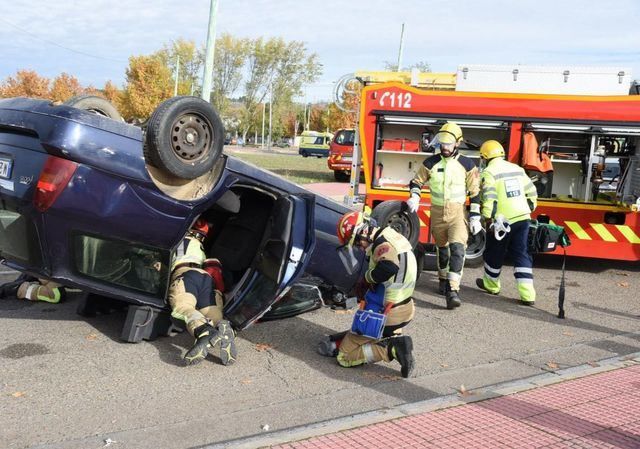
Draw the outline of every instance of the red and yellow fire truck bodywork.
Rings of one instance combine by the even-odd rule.
[[[640,261],[640,220],[637,210],[640,168],[635,150],[636,142],[640,154],[640,96],[576,96],[429,91],[398,83],[387,83],[363,87],[359,117],[359,131],[366,189],[365,204],[372,208],[383,201],[408,199],[408,183],[419,164],[430,155],[412,149],[406,152],[404,142],[418,142],[420,135],[437,132],[438,127],[447,120],[460,123],[466,140],[470,134],[478,139],[463,152],[479,160],[477,148],[485,139],[494,138],[503,142],[510,161],[520,165],[522,159],[523,134],[529,130],[548,143],[553,153],[554,147],[563,151],[555,153],[553,183],[557,190],[548,197],[541,197],[532,218],[547,216],[553,223],[564,226],[573,244],[567,248],[567,255],[617,260]],[[593,185],[602,186],[601,172],[595,170],[595,161],[604,164],[605,158],[622,167],[615,192],[601,192]],[[425,186],[418,215],[421,227],[420,242],[429,242],[429,216],[430,194]],[[622,168],[626,169],[626,187],[621,185]],[[386,168],[393,173],[385,178]]]

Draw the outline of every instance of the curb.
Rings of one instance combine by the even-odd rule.
[[[448,395],[428,400],[405,404],[393,407],[301,426],[276,431],[266,434],[236,439],[210,445],[199,446],[200,449],[218,449],[227,448],[252,449],[293,442],[375,424],[391,420],[486,400],[522,392],[536,388],[547,386],[588,376],[640,364],[640,352],[623,356],[605,359],[596,362],[563,369],[519,380],[506,382],[468,391],[464,396],[457,394]]]

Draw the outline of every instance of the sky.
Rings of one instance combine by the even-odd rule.
[[[309,52],[316,53],[323,68],[319,81],[305,88],[304,101],[319,101],[331,98],[333,85],[341,76],[360,70],[383,70],[386,62],[397,62],[402,25],[405,26],[402,65],[407,66],[420,62],[429,62],[433,72],[454,73],[459,66],[474,64],[580,66],[605,66],[631,70],[635,79],[640,79],[640,0],[395,0],[218,0],[216,34],[229,33],[237,37],[280,37],[304,42]],[[166,0],[0,0],[0,82],[21,69],[30,69],[52,79],[64,71],[76,76],[82,84],[101,88],[108,79],[122,87],[129,56],[153,53],[180,37],[205,45],[209,22],[210,0],[193,0],[186,2]]]

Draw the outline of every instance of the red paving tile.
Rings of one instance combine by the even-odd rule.
[[[629,367],[484,401],[416,415],[284,445],[280,448],[398,448],[443,448],[468,449],[533,448],[558,449],[581,448],[598,449],[602,448],[640,449],[640,364]]]

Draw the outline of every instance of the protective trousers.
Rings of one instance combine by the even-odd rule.
[[[387,347],[381,341],[362,336],[349,332],[348,331],[340,344],[337,360],[340,365],[344,367],[350,367],[368,363],[375,363],[381,361],[390,362]],[[413,299],[408,302],[394,307],[389,311],[383,332],[383,338],[386,338],[402,334],[402,328],[408,324],[413,318],[415,313],[415,309]]]
[[[457,292],[460,287],[460,283],[463,271],[466,244],[468,237],[468,230],[464,204],[448,202],[443,206],[437,206],[433,205],[431,209],[431,232],[433,236],[437,247],[438,277],[442,280],[448,280],[450,289]]]
[[[511,231],[501,240],[496,240],[493,232],[488,232],[486,246],[484,253],[484,267],[485,271],[483,281],[485,288],[492,293],[497,294],[501,288],[499,277],[506,254],[512,259],[514,266],[514,273],[521,301],[528,302],[534,302],[536,298],[536,293],[533,285],[532,258],[527,249],[527,242],[529,227],[529,219],[511,224]]]
[[[32,301],[43,301],[51,303],[59,303],[62,297],[61,284],[44,279],[38,279],[37,281],[31,282],[24,282],[19,287],[16,295],[18,299],[26,299]]]
[[[222,319],[223,301],[222,293],[214,289],[212,279],[206,271],[198,268],[185,267],[176,269],[172,275],[172,281],[169,291],[169,303],[172,309],[171,315],[178,320],[184,321],[190,334],[194,336],[194,329],[210,321],[214,327]]]

